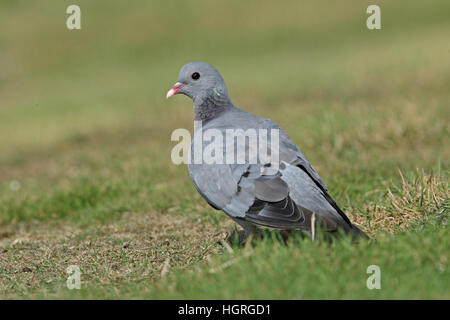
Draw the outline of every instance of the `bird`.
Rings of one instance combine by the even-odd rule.
[[[257,116],[238,108],[231,102],[224,79],[215,67],[205,62],[191,62],[184,65],[179,71],[178,80],[167,93],[166,99],[178,94],[186,95],[193,100],[194,121],[202,123],[200,129],[194,129],[189,158],[193,157],[195,142],[202,141],[204,132],[209,130],[226,135],[227,130],[236,129],[276,130],[278,134],[278,160],[265,162],[250,162],[247,156],[244,161],[227,163],[188,162],[188,169],[191,180],[199,193],[212,208],[223,211],[243,229],[239,234],[239,243],[245,242],[252,235],[265,228],[282,230],[288,232],[299,230],[307,236],[314,238],[317,229],[328,233],[349,235],[355,239],[368,238],[366,234],[353,224],[330,195],[325,183],[297,146],[280,126],[270,119]],[[236,139],[231,144],[231,150],[237,153],[241,143],[245,143],[244,150],[249,151],[248,142]],[[214,139],[211,144],[217,143]]]

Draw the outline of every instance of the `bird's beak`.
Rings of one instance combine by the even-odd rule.
[[[185,86],[187,84],[183,83],[177,82],[167,93],[166,97],[167,99],[178,93],[181,89],[181,88]]]

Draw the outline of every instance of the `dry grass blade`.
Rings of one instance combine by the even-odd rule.
[[[312,240],[315,240],[315,219],[316,221],[315,213],[313,213],[311,219],[311,234]]]
[[[211,273],[216,273],[221,271],[229,267],[238,262],[243,258],[251,257],[252,253],[251,251],[247,251],[241,256],[231,259],[220,265],[218,267],[212,268],[208,271]]]
[[[170,262],[170,257],[168,257],[164,262],[164,263],[161,273],[161,278],[165,278],[167,273],[168,273],[169,266]]]
[[[232,248],[228,243],[226,240],[220,240],[220,242],[223,246],[229,253],[233,253],[233,249]]]
[[[386,191],[385,204],[377,204],[371,203],[366,205],[363,210],[364,215],[359,212],[350,213],[351,219],[367,233],[372,236],[380,232],[384,232],[393,233],[406,230],[413,224],[425,218],[426,214],[438,211],[443,205],[446,200],[450,198],[449,191],[449,184],[447,180],[436,174],[426,174],[422,171],[417,170],[417,176],[413,179],[405,179],[404,175],[399,171],[401,179],[401,186],[390,188]]]

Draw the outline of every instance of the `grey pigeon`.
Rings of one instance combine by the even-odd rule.
[[[287,230],[300,230],[310,236],[314,236],[317,224],[321,230],[335,233],[340,230],[349,235],[368,238],[363,232],[353,225],[329,194],[324,182],[289,136],[272,120],[259,117],[237,108],[230,100],[224,80],[218,71],[212,66],[203,62],[192,62],[183,66],[179,73],[178,81],[167,94],[167,99],[176,94],[183,94],[191,98],[194,104],[194,120],[202,122],[202,130],[195,130],[190,152],[193,154],[194,141],[202,138],[203,132],[209,129],[214,129],[226,136],[226,129],[277,129],[279,133],[279,163],[251,163],[248,159],[243,163],[209,164],[205,163],[193,164],[191,160],[188,166],[190,176],[197,190],[213,208],[223,211],[243,228],[239,238],[243,241],[259,227]],[[234,150],[238,152],[238,142],[234,141]]]

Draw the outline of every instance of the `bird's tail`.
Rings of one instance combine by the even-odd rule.
[[[349,232],[354,239],[364,239],[369,240],[370,238],[361,230],[353,224],[352,223],[352,227]]]

